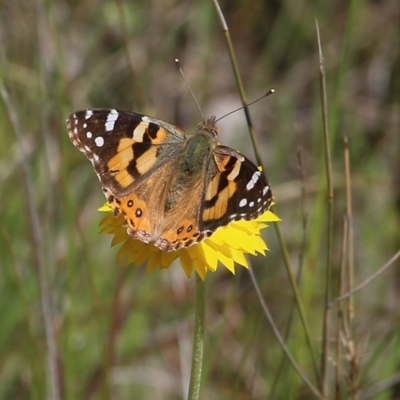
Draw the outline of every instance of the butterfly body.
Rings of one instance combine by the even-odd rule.
[[[209,236],[217,229],[235,220],[256,218],[269,208],[272,196],[269,185],[255,165],[235,150],[218,144],[217,139],[218,132],[214,117],[199,124],[195,133],[188,136],[182,129],[158,119],[135,113],[118,110],[83,110],[72,114],[66,122],[72,143],[91,161],[101,183],[106,197],[116,215],[123,214],[129,235],[146,243],[152,243],[162,250],[171,251],[190,246]]]

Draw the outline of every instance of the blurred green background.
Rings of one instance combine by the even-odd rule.
[[[105,200],[89,161],[69,142],[64,119],[75,110],[89,107],[126,109],[148,114],[192,131],[202,118],[173,61],[178,56],[186,76],[206,116],[221,116],[241,105],[221,26],[211,1],[152,0],[148,1],[5,1],[0,2],[0,65],[2,97],[0,110],[0,399],[50,399],[51,376],[55,377],[62,399],[183,399],[186,395],[190,366],[194,297],[194,279],[187,279],[179,265],[146,277],[144,267],[126,266],[115,260],[116,249],[110,247],[110,237],[98,235],[100,215],[96,210]],[[315,22],[318,18],[326,74],[334,192],[333,250],[331,283],[332,299],[337,295],[343,220],[346,210],[343,137],[349,138],[352,182],[355,284],[361,283],[389,259],[400,247],[400,2],[396,0],[305,1],[221,0],[221,8],[227,21],[248,100],[254,99],[273,87],[277,93],[253,105],[250,109],[266,173],[273,189],[280,226],[299,285],[316,354],[320,358],[326,275],[327,210],[317,37]],[[222,268],[207,276],[207,315],[203,399],[311,399],[313,395],[286,361],[265,317],[246,270],[238,266],[235,277]],[[354,296],[354,317],[348,338],[343,338],[339,398],[400,399],[400,275],[398,262]],[[303,371],[318,385],[297,313],[293,309],[293,296],[275,231],[272,226],[263,233],[270,249],[266,257],[252,258],[255,275],[280,331],[287,332],[287,344]],[[220,121],[220,141],[255,160],[242,110]],[[330,333],[329,375],[330,395],[333,399],[336,337],[334,321]]]

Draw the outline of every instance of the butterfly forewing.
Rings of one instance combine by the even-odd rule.
[[[213,151],[217,171],[213,174],[209,174],[210,178],[204,196],[202,207],[202,225],[204,229],[213,231],[219,227],[227,225],[231,221],[244,219],[249,220],[254,219],[269,209],[272,198],[270,187],[260,170],[250,161],[241,154],[226,146],[217,146]]]
[[[67,123],[70,138],[72,142],[92,163],[101,183],[115,196],[123,196],[129,193],[144,179],[165,163],[172,162],[179,152],[179,144],[186,140],[183,131],[171,132],[158,124],[156,119],[149,120],[145,115],[119,110],[96,109],[79,111],[73,114],[68,118]]]

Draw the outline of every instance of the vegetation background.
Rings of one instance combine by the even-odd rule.
[[[72,112],[87,107],[122,108],[152,115],[192,131],[201,117],[173,61],[177,56],[206,116],[215,115],[219,117],[241,105],[223,33],[211,1],[139,1],[74,0],[44,1],[0,1],[0,194],[0,399],[51,399],[51,376],[57,380],[62,399],[185,399],[190,366],[193,321],[194,279],[187,279],[179,265],[146,276],[143,267],[126,266],[115,260],[116,249],[110,247],[110,237],[98,235],[100,215],[96,210],[105,201],[90,163],[69,142],[64,119]],[[337,306],[332,308],[332,323],[327,336],[329,348],[322,348],[324,305],[326,301],[328,222],[318,47],[315,18],[319,24],[326,77],[334,196],[332,259],[328,282],[331,300],[338,295],[343,234],[349,255],[354,247],[354,285],[360,284],[395,254],[400,246],[400,4],[398,0],[309,1],[305,0],[221,0],[221,8],[227,21],[248,99],[252,100],[273,87],[277,93],[250,108],[265,169],[274,191],[282,234],[290,264],[294,270],[317,362],[315,369],[289,281],[281,246],[272,226],[264,232],[270,250],[266,256],[251,259],[264,298],[294,358],[313,384],[318,387],[321,353],[328,358],[329,399],[400,399],[400,277],[399,260],[354,296],[354,317],[347,317],[347,327],[337,337]],[[246,269],[238,267],[234,276],[222,268],[207,276],[207,319],[203,399],[312,399],[314,394],[286,360],[264,314]],[[254,160],[243,112],[238,112],[219,122],[222,143],[238,149]],[[344,170],[343,136],[349,139],[353,212],[349,219]],[[342,229],[349,220],[354,233]],[[342,346],[340,354],[336,354],[337,338]]]

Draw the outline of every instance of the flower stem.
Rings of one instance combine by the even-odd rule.
[[[205,283],[196,272],[196,295],[195,318],[195,324],[193,345],[191,374],[189,387],[188,400],[198,400],[200,391],[202,369],[203,365],[204,339],[205,302]]]

